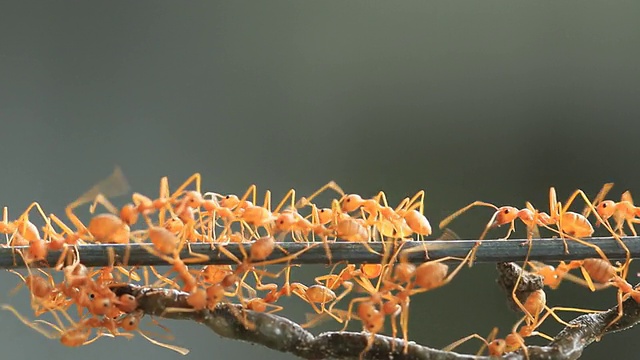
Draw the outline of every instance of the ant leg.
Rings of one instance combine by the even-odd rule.
[[[247,190],[243,196],[239,199],[239,204],[243,202],[244,201],[246,201],[249,196],[252,195],[252,204],[256,204],[256,199],[257,193],[256,195],[257,190],[257,186],[254,184],[252,184]]]
[[[603,185],[603,186],[592,202],[592,204],[595,208],[599,203],[603,201],[606,196],[611,189],[613,187],[614,183],[607,183]],[[593,210],[591,206],[587,205],[586,205],[582,213],[583,216],[588,217]]]
[[[345,331],[347,328],[350,320],[353,313],[353,307],[356,303],[370,301],[372,297],[368,296],[369,297],[364,296],[366,297],[361,297],[353,298],[350,302],[347,309],[347,313],[343,328],[339,331]]]
[[[310,196],[301,198],[296,204],[296,208],[302,207],[311,204],[311,200],[312,200],[319,195],[325,191],[331,189],[335,191],[342,196],[346,195],[341,188],[335,181],[331,181],[326,184],[317,190]]]
[[[113,214],[117,214],[119,213],[117,208],[102,194],[97,194],[89,210],[92,215],[94,213],[98,203],[104,206],[107,210]]]
[[[450,215],[439,223],[439,228],[441,229],[445,227],[452,221],[460,215],[468,210],[473,207],[478,206],[484,206],[493,208],[498,211],[498,207],[492,204],[486,202],[480,201],[476,201],[464,207]]]
[[[379,204],[386,207],[387,206],[389,206],[388,203],[386,196],[386,194],[382,191],[380,191],[373,199]],[[396,210],[397,212],[397,209]]]
[[[35,202],[34,202],[30,204],[30,206],[23,213],[19,218],[20,219],[24,220],[24,219],[28,220],[28,213],[35,207],[41,216],[45,223],[48,221],[48,217],[45,214],[39,203]]]
[[[290,201],[290,207],[293,211],[296,207],[295,206],[295,190],[291,189],[280,202],[277,206],[273,211],[273,213],[278,213],[284,205],[289,198]]]
[[[475,255],[475,249],[472,249],[469,253],[463,260],[443,281],[438,287],[445,285],[451,281],[457,274],[462,268],[466,262],[470,261],[471,258],[474,253]],[[440,260],[435,260],[438,261]]]
[[[424,214],[424,203],[425,191],[421,190],[412,197],[409,201],[406,206],[407,206],[406,211],[408,212],[416,209],[421,213],[419,214]]]
[[[270,260],[268,260],[252,263],[253,266],[264,266],[276,264],[280,263],[289,262],[292,260],[296,259],[298,256],[312,248],[320,244],[316,243],[304,248],[297,252],[281,258]]]
[[[616,323],[624,316],[623,301],[623,295],[622,290],[618,289],[617,293],[618,309],[618,313],[614,319],[607,325],[603,331],[603,333],[610,327]]]
[[[88,230],[79,218],[73,213],[73,209],[75,209],[80,203],[75,202],[70,204],[65,208],[65,212],[67,216],[76,228],[78,230],[78,234],[89,234]],[[61,227],[63,227],[62,222],[59,223],[55,221],[52,214],[52,220]],[[74,234],[71,230],[69,234]],[[65,228],[69,229],[68,227],[64,226]]]
[[[328,308],[328,311],[331,312],[337,303],[345,297],[352,291],[353,287],[353,283],[349,282],[350,281],[345,281],[341,284],[345,289],[342,293],[337,296],[336,298]]]
[[[567,311],[583,313],[590,314],[596,313],[600,313],[603,311],[567,307],[557,307],[549,308],[548,306],[544,306],[547,311],[537,322],[537,327],[550,315],[557,321],[561,324],[567,327],[580,327],[576,324],[571,324],[566,322],[559,317],[554,311]]]
[[[559,204],[557,200],[557,196],[556,191],[554,187],[550,187],[549,194],[549,205],[550,209],[549,214],[553,217],[560,214],[559,213],[558,206]]]
[[[268,189],[265,193],[265,195],[262,207],[266,209],[270,212],[271,212],[271,191],[269,190]]]
[[[495,355],[497,355],[495,346],[490,345],[495,339],[498,333],[499,329],[496,327],[494,327],[487,337],[486,340],[487,340],[486,344],[482,344],[480,349],[479,350],[476,354],[476,356],[480,356],[484,350],[485,346],[486,348],[487,346],[489,353],[490,356]]]
[[[144,203],[149,203],[147,202],[151,201],[148,197],[139,193],[133,193],[132,196],[132,201],[135,207],[137,207]],[[148,215],[148,211],[144,211],[140,213],[143,217],[146,223],[149,227],[153,226],[153,222],[151,220]],[[157,222],[161,225],[165,223],[163,222]],[[172,210],[171,212],[173,216],[174,215]],[[115,213],[117,214],[117,210]]]
[[[495,221],[499,212],[497,209],[487,223],[483,232],[479,237],[479,240],[484,240],[485,237],[489,231],[491,229],[494,227],[493,224]],[[507,235],[504,239],[508,238],[510,234],[513,230],[512,229],[514,222],[515,221],[513,221],[510,226],[510,227],[509,231]]]
[[[166,211],[170,211],[169,212],[171,216],[175,216],[173,209],[171,205],[171,198],[168,177],[164,176],[166,177],[161,178],[160,182],[159,191],[159,199],[166,203],[159,211],[158,219],[160,224],[164,224],[166,217]]]
[[[149,267],[154,275],[158,278],[158,281],[152,285],[155,287],[161,285],[157,282],[163,282],[175,289],[180,289],[180,286],[174,281],[167,277],[167,276],[172,270],[169,271],[163,275],[159,274],[157,270],[156,270],[154,266],[149,266]]]
[[[75,201],[83,204],[94,199],[97,195],[101,193],[109,197],[115,197],[123,195],[130,191],[130,187],[120,167],[116,166],[112,174],[105,179],[99,182]]]
[[[484,338],[478,334],[476,333],[470,335],[456,341],[448,345],[442,349],[442,351],[449,352],[453,351],[456,348],[466,342],[474,338],[479,340],[483,342],[484,346],[488,347],[489,346],[489,342]]]
[[[591,277],[587,271],[583,266],[580,266],[580,269],[589,289],[593,292],[596,290],[593,282]]]
[[[178,187],[174,193],[169,199],[169,203],[171,203],[176,200],[178,196],[180,196],[183,191],[192,183],[195,183],[196,191],[201,194],[201,174],[199,173],[195,173],[189,177],[183,184]]]
[[[239,259],[224,246],[220,244],[219,246],[218,244],[218,251],[225,255],[228,258],[240,265],[243,263]],[[241,249],[243,254],[246,260],[246,251],[244,251],[244,249],[243,244],[239,244],[239,248]]]
[[[623,269],[622,273],[622,277],[626,279],[627,274],[629,265],[631,261],[631,255],[630,251],[626,245],[622,240],[615,232],[608,223],[605,223],[595,209],[593,205],[590,201],[586,195],[582,190],[576,190],[570,199],[572,201],[576,196],[580,195],[588,206],[591,208],[598,221],[602,223],[605,227],[612,235],[623,249],[625,250],[626,256],[626,260]],[[565,209],[567,209],[570,203],[565,204]]]
[[[0,305],[0,309],[9,311],[13,313],[18,319],[20,321],[24,324],[50,339],[56,339],[58,336],[52,334],[39,327],[38,327],[36,323],[30,321],[18,312],[16,309],[9,305],[5,304]],[[52,325],[54,324],[49,324]]]

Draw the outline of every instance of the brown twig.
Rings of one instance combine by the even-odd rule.
[[[221,304],[213,310],[190,311],[186,301],[187,293],[169,289],[157,289],[125,284],[112,287],[117,296],[126,293],[133,295],[138,299],[139,309],[149,315],[175,319],[192,320],[203,324],[221,336],[228,338],[259,344],[278,351],[291,353],[303,359],[359,359],[370,334],[349,332],[326,332],[315,336],[290,320],[276,315],[246,311],[246,320],[254,326],[247,326],[240,314],[242,310],[239,304]],[[616,324],[606,328],[609,323],[617,316],[618,310],[617,306],[601,313],[582,315],[570,322],[575,327],[568,327],[561,331],[548,346],[527,346],[529,359],[546,359],[572,360],[580,357],[584,348],[603,335],[627,329],[640,322],[640,306],[631,298],[623,303],[623,316]],[[403,340],[376,334],[373,347],[364,355],[362,359],[432,360],[490,359],[490,357],[467,355],[433,349],[410,342],[407,353],[403,353]],[[526,358],[521,351],[504,355],[502,359],[519,360]],[[513,275],[519,266],[503,265],[504,275]],[[532,290],[536,285],[536,280],[532,280],[522,288]],[[164,312],[169,308],[185,308],[184,312]]]

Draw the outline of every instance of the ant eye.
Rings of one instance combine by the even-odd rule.
[[[607,206],[606,202],[605,204],[604,202],[602,205],[603,208],[606,208]]]
[[[509,209],[505,209],[503,212],[505,213],[503,214],[508,214],[509,213]]]
[[[230,199],[230,195],[228,195],[224,198],[226,199]]]
[[[95,294],[92,293],[88,296],[92,299],[96,298],[95,297]]]

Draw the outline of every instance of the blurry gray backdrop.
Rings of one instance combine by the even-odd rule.
[[[427,192],[426,213],[435,227],[444,216],[476,199],[521,206],[528,200],[540,208],[548,208],[548,188],[555,185],[562,199],[577,187],[594,195],[605,181],[616,182],[612,197],[627,189],[639,193],[636,134],[640,128],[640,27],[640,3],[628,1],[463,1],[236,1],[179,2],[161,1],[61,1],[57,2],[1,1],[0,6],[0,137],[3,149],[0,205],[9,207],[10,215],[17,215],[34,199],[49,212],[62,214],[65,206],[120,164],[135,191],[155,195],[160,177],[168,175],[173,188],[194,172],[202,172],[205,189],[222,193],[243,193],[252,182],[280,197],[291,187],[306,195],[333,178],[347,191],[369,196],[384,189],[393,203],[424,188]],[[439,348],[474,331],[486,335],[496,325],[504,336],[518,316],[507,308],[504,295],[495,283],[495,270],[491,264],[465,269],[451,285],[417,297],[412,301],[410,339]],[[26,327],[8,312],[0,312],[0,347],[6,359],[121,359],[140,353],[158,360],[182,358],[143,339],[104,339],[83,348],[68,349]],[[221,338],[197,324],[163,321],[176,334],[175,344],[192,349],[186,359],[225,359],[233,356],[290,359],[289,355]],[[549,304],[604,309],[615,303],[615,291],[594,294],[567,282],[557,291],[548,291]],[[633,357],[638,329],[607,337],[587,349],[584,359]],[[492,211],[477,209],[451,224],[464,239],[478,236]],[[2,275],[0,302],[14,304],[27,315],[28,297],[24,289],[11,298],[7,293],[19,282],[14,274]],[[291,298],[282,314],[300,320],[309,309],[303,302]],[[550,320],[543,328],[552,334],[560,328]],[[338,324],[328,323],[315,331],[341,328]],[[452,309],[453,302],[464,304],[463,310]],[[475,351],[476,342],[464,349]]]

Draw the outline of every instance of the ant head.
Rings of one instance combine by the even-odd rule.
[[[322,208],[317,210],[318,219],[319,223],[324,225],[325,224],[329,223],[333,218],[333,210],[330,208]]]
[[[187,206],[193,208],[197,208],[201,205],[204,200],[200,192],[194,191],[189,191],[185,194],[185,198]]]
[[[173,217],[167,220],[166,220],[163,227],[173,234],[177,234],[184,229],[184,225],[183,221],[176,217]]]
[[[342,211],[347,212],[351,212],[356,210],[362,205],[363,201],[362,197],[360,195],[354,194],[350,194],[345,196],[342,202]]]
[[[133,331],[137,329],[140,321],[140,315],[135,313],[132,313],[127,315],[121,320],[120,327],[122,328],[126,331]]]
[[[505,340],[501,339],[498,339],[490,342],[488,347],[490,356],[502,356],[506,351],[506,344]]]
[[[604,220],[606,220],[612,216],[615,212],[615,202],[614,202],[610,200],[605,200],[600,203],[596,208],[596,210],[598,214]]]
[[[229,208],[234,208],[239,205],[240,200],[239,199],[236,195],[227,195],[220,198],[219,202],[222,207]]]
[[[138,213],[136,208],[134,204],[130,203],[128,203],[123,206],[120,211],[119,215],[122,221],[129,225],[132,225],[136,223],[138,218]]]
[[[296,222],[296,219],[292,212],[286,211],[288,212],[283,212],[279,214],[275,222],[276,228],[281,231],[287,231],[291,229]]]
[[[494,215],[495,219],[491,225],[491,227],[495,227],[510,223],[515,220],[518,216],[519,212],[517,208],[509,206],[503,206],[498,209]]]

